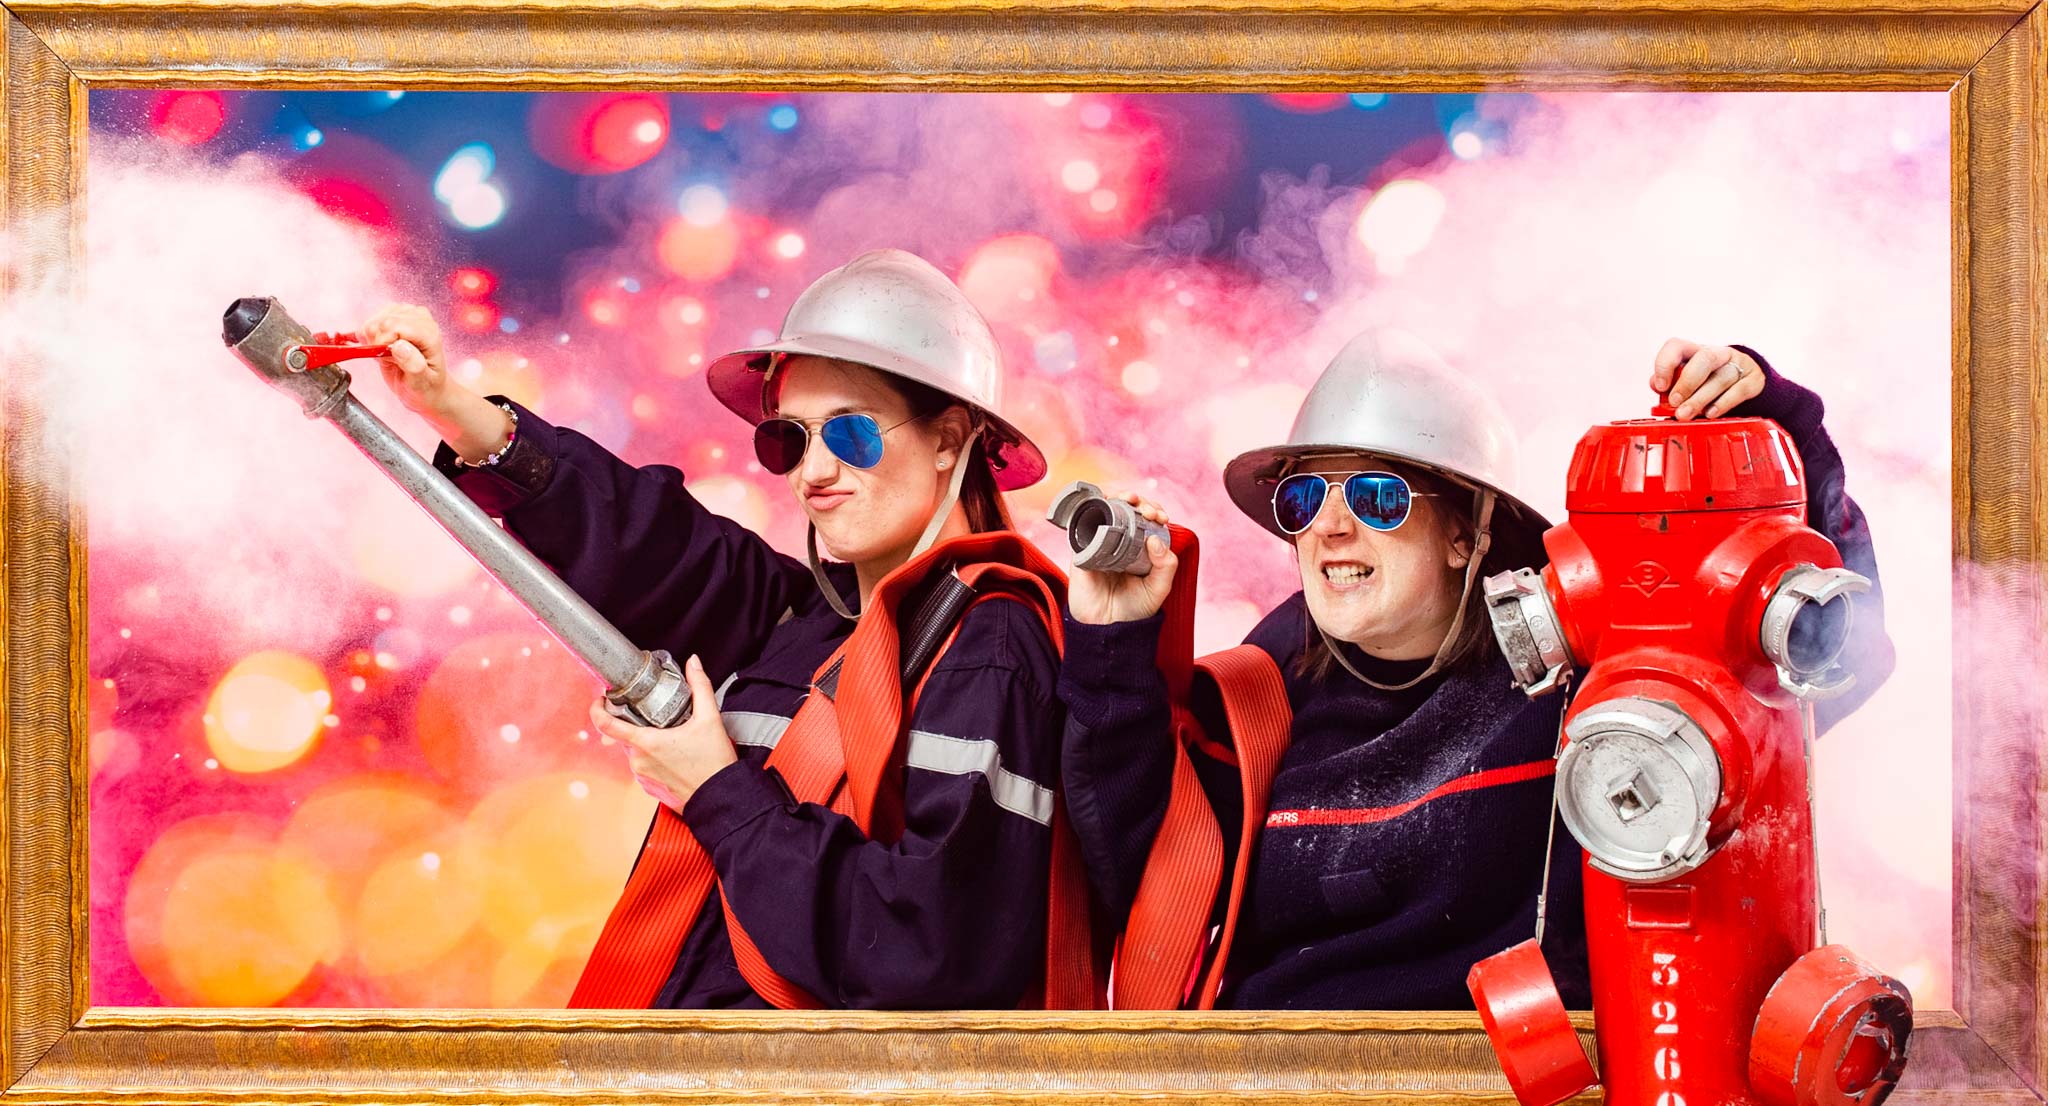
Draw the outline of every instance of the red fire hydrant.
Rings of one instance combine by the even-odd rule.
[[[1566,713],[1555,787],[1560,815],[1585,852],[1585,909],[1601,1080],[1610,1106],[1814,1106],[1881,1101],[1902,1072],[1912,1019],[1908,990],[1827,941],[1818,892],[1810,771],[1813,701],[1844,691],[1854,679],[1837,664],[1865,579],[1843,568],[1834,545],[1806,525],[1803,468],[1788,434],[1764,418],[1675,421],[1663,405],[1649,418],[1595,426],[1580,440],[1568,474],[1568,521],[1545,534],[1549,566],[1493,576],[1484,587],[1495,629],[1520,684],[1534,697],[1578,684]],[[1594,1079],[1533,940],[1474,966],[1469,983],[1512,1086],[1525,1106],[1548,1106],[1590,1086]]]

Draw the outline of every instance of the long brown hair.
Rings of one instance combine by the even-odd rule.
[[[1461,620],[1452,631],[1453,644],[1443,659],[1442,671],[1488,663],[1498,651],[1485,604],[1480,594],[1480,581],[1488,576],[1518,568],[1539,566],[1548,560],[1541,543],[1541,531],[1497,497],[1489,528],[1491,542],[1472,583],[1472,593],[1467,599]],[[1372,465],[1404,477],[1415,491],[1436,496],[1438,525],[1448,526],[1452,540],[1471,542],[1475,534],[1477,489],[1427,470],[1374,457]],[[1329,677],[1338,664],[1327,638],[1319,632],[1311,616],[1306,623],[1304,648],[1295,665],[1296,673],[1318,682]],[[1459,569],[1461,584],[1465,570]]]
[[[976,436],[969,451],[962,461],[966,466],[959,497],[971,532],[978,533],[1014,529],[1005,498],[997,486],[987,452],[990,429],[984,427],[983,432]],[[904,398],[915,418],[928,419],[960,407],[972,417],[973,410],[957,399],[929,386],[884,372],[883,381]]]

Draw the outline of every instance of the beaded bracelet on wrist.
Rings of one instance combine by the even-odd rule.
[[[518,435],[518,413],[509,403],[497,402],[493,405],[505,412],[511,420],[512,426],[504,445],[481,460],[473,463],[457,456],[454,463],[458,468],[475,469],[494,467],[511,451]]]

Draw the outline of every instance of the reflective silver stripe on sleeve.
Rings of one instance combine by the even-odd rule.
[[[1054,805],[1054,792],[1003,767],[997,743],[989,740],[963,739],[915,729],[910,735],[907,766],[950,775],[980,774],[988,780],[992,796],[999,807],[1045,825],[1051,825]],[[793,720],[774,714],[750,712],[725,712],[722,716],[728,734],[735,744],[774,749]]]
[[[912,730],[906,759],[909,766],[951,775],[981,774],[988,780],[993,798],[998,806],[1044,825],[1051,825],[1054,806],[1054,792],[1003,768],[997,744],[992,741],[963,739],[930,732]]]
[[[751,712],[724,712],[721,716],[728,735],[735,744],[774,749],[793,719],[772,714]]]

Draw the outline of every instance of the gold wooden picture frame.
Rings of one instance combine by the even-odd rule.
[[[2048,252],[2048,11],[2023,0],[1303,0],[335,0],[0,0],[0,219],[16,243],[16,280],[72,279],[80,254],[88,89],[132,87],[835,89],[1467,90],[1533,88],[1948,90],[1953,107],[1953,536],[1960,601],[1984,579],[1972,565],[2037,569],[2048,556]],[[1475,1014],[563,1013],[88,1009],[84,528],[77,503],[62,492],[66,459],[44,448],[34,382],[71,366],[0,360],[0,609],[0,1087],[20,1102],[1097,1102],[1142,1100],[1512,1102]],[[2048,686],[2018,678],[1956,691],[1953,1011],[1922,1011],[1901,1102],[2040,1103],[2048,1083],[2048,963],[2036,919],[2048,905],[2048,823],[2042,815]],[[1961,601],[1953,628],[1960,662],[1973,627]],[[2014,671],[2048,674],[2038,642]],[[2022,588],[2026,626],[2043,614]]]

